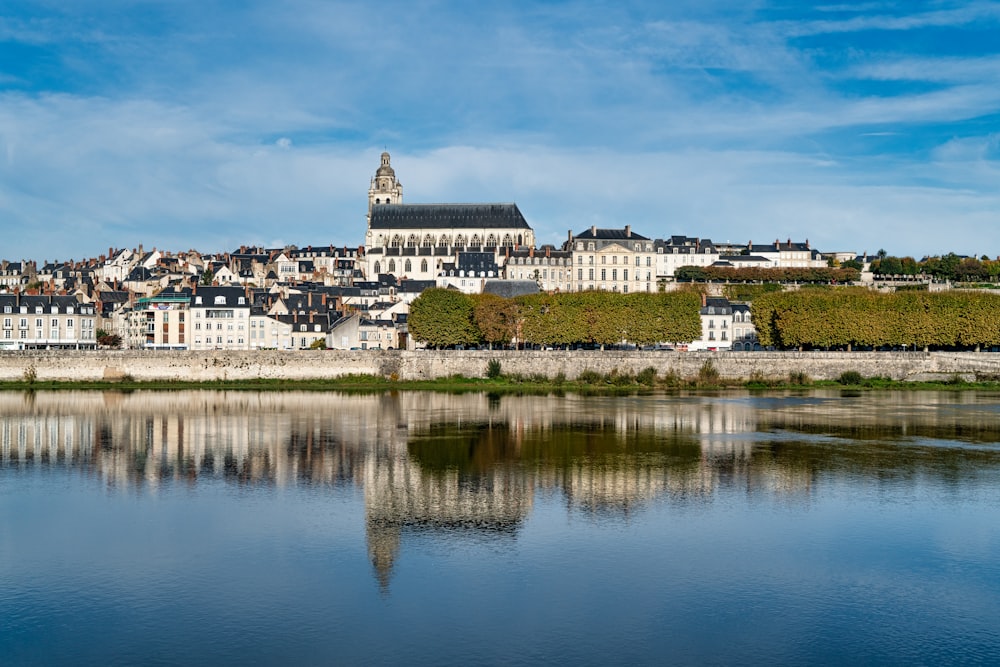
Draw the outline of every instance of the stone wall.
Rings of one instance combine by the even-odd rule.
[[[33,375],[38,381],[54,380],[73,381],[117,380],[121,379],[202,381],[255,379],[259,378],[295,380],[333,378],[350,374],[371,374],[402,379],[432,379],[453,375],[484,376],[490,359],[499,359],[503,372],[553,377],[561,372],[569,380],[588,370],[603,374],[614,371],[635,373],[652,366],[661,376],[672,372],[683,378],[695,377],[706,362],[710,362],[723,378],[745,380],[755,375],[764,378],[787,379],[791,373],[802,373],[812,379],[836,379],[844,371],[856,371],[867,377],[877,375],[903,380],[948,378],[957,374],[966,379],[1000,377],[1000,353],[904,352],[719,352],[553,351],[316,351],[288,352],[274,351],[240,352],[50,351],[0,352],[0,381],[17,381]]]

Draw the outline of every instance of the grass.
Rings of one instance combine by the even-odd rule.
[[[141,381],[128,376],[118,380],[72,381],[42,381],[32,374],[15,381],[0,382],[0,391],[93,390],[128,392],[139,391],[213,390],[222,391],[309,391],[378,392],[390,390],[423,390],[453,392],[486,391],[493,393],[542,394],[567,391],[590,394],[647,393],[651,391],[750,389],[754,390],[828,388],[849,388],[859,390],[1000,390],[1000,377],[984,377],[970,382],[957,374],[937,381],[908,382],[883,376],[865,377],[855,371],[844,372],[835,380],[815,380],[802,373],[792,373],[786,378],[770,378],[755,370],[747,380],[722,378],[712,363],[707,361],[694,377],[682,377],[672,370],[660,376],[652,366],[637,373],[615,371],[605,374],[586,369],[575,379],[569,379],[561,372],[552,377],[537,372],[529,375],[503,374],[488,378],[454,375],[444,378],[421,380],[400,380],[397,376],[351,375],[319,380],[262,379],[201,381]]]

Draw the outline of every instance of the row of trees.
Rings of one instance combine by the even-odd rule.
[[[979,259],[972,257],[960,257],[952,253],[942,256],[930,257],[917,261],[910,257],[898,257],[887,255],[880,251],[879,258],[871,261],[871,271],[877,275],[902,275],[907,276],[928,275],[940,280],[949,280],[959,282],[996,282],[1000,276],[1000,260],[991,260],[984,255]]]
[[[638,345],[647,345],[662,342],[689,342],[701,336],[700,316],[701,294],[693,291],[624,294],[598,291],[555,294],[535,294],[510,299],[488,294],[468,295],[452,290],[435,288],[426,290],[411,304],[408,323],[410,335],[432,347],[485,344],[506,346],[514,342],[532,345],[558,345],[591,344],[603,346],[626,342]]]
[[[842,284],[857,281],[860,277],[860,271],[854,268],[811,267],[793,268],[763,268],[707,267],[685,266],[675,270],[675,280],[682,282],[757,282],[790,283],[838,283]]]
[[[869,348],[914,346],[918,348],[980,348],[1000,345],[1000,296],[988,293],[954,291],[933,293],[912,291],[882,294],[861,288],[846,288],[834,290],[811,290],[763,294],[751,304],[751,313],[761,343],[781,349],[800,348]]]

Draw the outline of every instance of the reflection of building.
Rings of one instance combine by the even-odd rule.
[[[446,531],[461,538],[506,539],[520,530],[541,499],[562,498],[569,513],[628,515],[656,502],[702,502],[723,493],[782,497],[812,494],[819,483],[867,470],[913,480],[958,469],[961,457],[983,454],[974,448],[942,448],[932,456],[902,456],[889,461],[863,447],[829,446],[858,437],[880,442],[927,437],[1000,441],[994,406],[971,394],[889,393],[850,400],[835,392],[804,395],[648,396],[608,397],[555,396],[507,397],[410,392],[358,395],[312,392],[41,392],[0,394],[0,468],[73,466],[116,489],[135,488],[150,494],[169,484],[208,482],[238,485],[303,486],[316,493],[363,488],[364,527],[368,553],[380,584],[387,586],[400,551],[415,532]],[[361,512],[361,493],[339,495]]]
[[[398,553],[401,532],[408,528],[421,528],[487,531],[499,534],[511,533],[529,514],[532,504],[534,484],[532,476],[518,470],[496,468],[472,479],[462,479],[456,471],[433,473],[424,471],[406,455],[405,450],[389,456],[368,456],[364,476],[367,537],[370,557],[380,583],[384,588],[388,585],[394,561]]]

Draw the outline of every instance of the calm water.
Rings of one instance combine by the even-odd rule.
[[[1000,395],[974,392],[613,397],[501,397],[412,393],[358,396],[317,393],[0,393],[0,664],[146,665],[177,664],[879,664],[1000,664]]]

